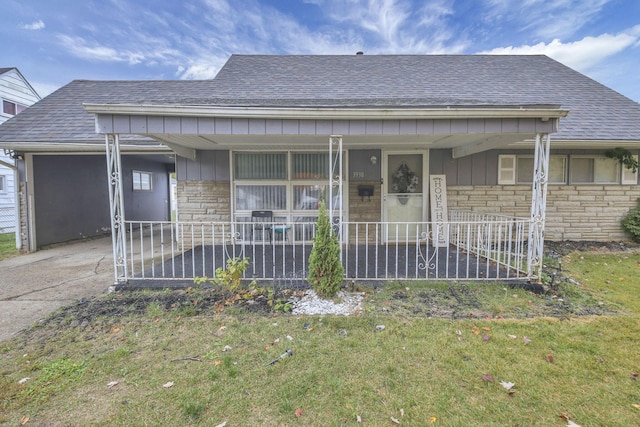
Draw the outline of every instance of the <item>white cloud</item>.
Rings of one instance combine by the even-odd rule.
[[[583,72],[597,65],[607,58],[637,44],[640,38],[640,24],[616,35],[605,34],[595,37],[589,36],[574,42],[563,43],[558,38],[548,43],[539,43],[535,45],[511,46],[498,48],[478,53],[493,54],[543,54],[553,58],[572,68],[579,70]]]
[[[20,27],[26,30],[40,30],[45,28],[45,24],[41,19],[30,24],[24,24]]]
[[[418,3],[423,6],[416,8],[415,3],[408,0],[307,0],[307,2],[317,5],[340,30],[346,24],[361,41],[361,49],[371,53],[461,53],[468,43],[452,29],[449,21],[453,16],[454,0],[433,0]]]
[[[605,5],[614,0],[522,0],[515,8],[513,0],[487,0],[490,11],[488,18],[490,22],[504,23],[509,22],[520,30],[517,31],[531,34],[541,39],[558,38],[566,38],[571,36],[581,29],[599,15]]]

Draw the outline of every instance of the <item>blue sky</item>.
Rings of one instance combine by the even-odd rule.
[[[545,54],[640,102],[640,0],[265,0],[3,0],[0,27],[2,41],[0,67],[17,67],[42,96],[75,79],[109,80],[166,79],[207,79],[213,77],[231,54],[353,54],[359,50],[369,54]]]

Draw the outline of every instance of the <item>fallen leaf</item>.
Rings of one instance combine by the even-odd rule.
[[[287,340],[292,341],[293,339],[293,337],[289,335],[287,335],[286,338]]]
[[[23,384],[30,380],[30,377],[26,377],[18,381],[18,384],[22,385]]]
[[[400,411],[401,417],[405,417],[404,416],[405,413],[403,408],[401,408]]]
[[[397,419],[393,417],[390,417],[391,422],[395,423],[393,424],[398,424],[399,426],[400,422],[398,419]]]
[[[121,328],[119,327],[113,327],[109,332],[110,334],[114,334],[120,332],[121,330]]]
[[[554,356],[550,354],[545,356],[547,357],[546,358],[547,362],[552,363],[554,362]]]
[[[165,388],[169,388],[173,386],[174,384],[174,382],[168,382],[164,384],[163,387]]]
[[[214,427],[225,427],[227,425],[227,421],[225,419],[225,421],[221,423]]]
[[[482,336],[482,340],[487,341],[491,340],[490,339],[490,336],[486,334],[483,334]]]
[[[430,418],[430,423],[435,423],[437,422],[437,418],[433,416],[431,417]]]
[[[20,424],[21,426],[27,424],[27,423],[29,420],[29,416],[23,416],[21,419]]]
[[[494,377],[493,376],[488,374],[484,374],[483,376],[482,374],[482,379],[486,381],[491,382],[495,381]]]
[[[226,346],[221,350],[224,352],[226,352],[232,350],[232,347],[228,345],[224,345]]]
[[[456,335],[460,336],[462,335],[462,331],[461,330],[457,330],[455,331]]]
[[[561,413],[559,416],[559,418],[563,419],[568,420],[570,419],[570,415],[567,413]]]
[[[117,381],[112,381],[107,384],[108,389],[109,388],[112,388],[120,383]]]
[[[507,390],[511,390],[515,385],[515,383],[502,381],[499,383]]]
[[[362,419],[360,415],[358,415],[356,416],[356,420],[358,423],[362,423]]]
[[[215,366],[219,366],[222,362],[219,360],[214,360],[214,364]]]
[[[303,413],[303,410],[299,408],[297,408],[295,412],[296,417],[301,417]]]
[[[640,410],[640,405],[638,404],[632,404],[631,406],[639,410]]]
[[[486,331],[490,331],[492,329],[488,327],[483,327],[482,329]]]
[[[636,372],[631,372],[631,378],[636,379],[634,380],[638,380],[639,374]]]
[[[517,339],[517,336],[515,335],[509,335],[507,336],[511,339]]]
[[[523,337],[523,342],[526,344],[530,343],[533,341],[526,336]]]
[[[581,426],[577,424],[570,420],[568,420],[568,422],[567,427],[581,427]]]

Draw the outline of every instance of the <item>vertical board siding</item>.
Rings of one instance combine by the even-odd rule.
[[[551,132],[555,130],[555,120],[545,122],[535,119],[412,119],[366,120],[362,119],[346,120],[280,119],[264,119],[197,117],[152,116],[97,114],[97,127],[100,133],[147,133],[154,134],[163,133],[197,135],[328,135],[336,134],[347,135],[436,135],[482,133],[524,133]],[[148,130],[144,131],[144,118]]]

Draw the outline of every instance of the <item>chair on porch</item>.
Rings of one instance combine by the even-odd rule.
[[[254,236],[254,232],[260,231],[261,240],[264,240],[265,232],[268,233],[269,241],[272,241],[272,234],[273,212],[269,210],[259,210],[257,211],[252,211],[251,215],[252,219],[251,232],[251,241],[255,241]]]

